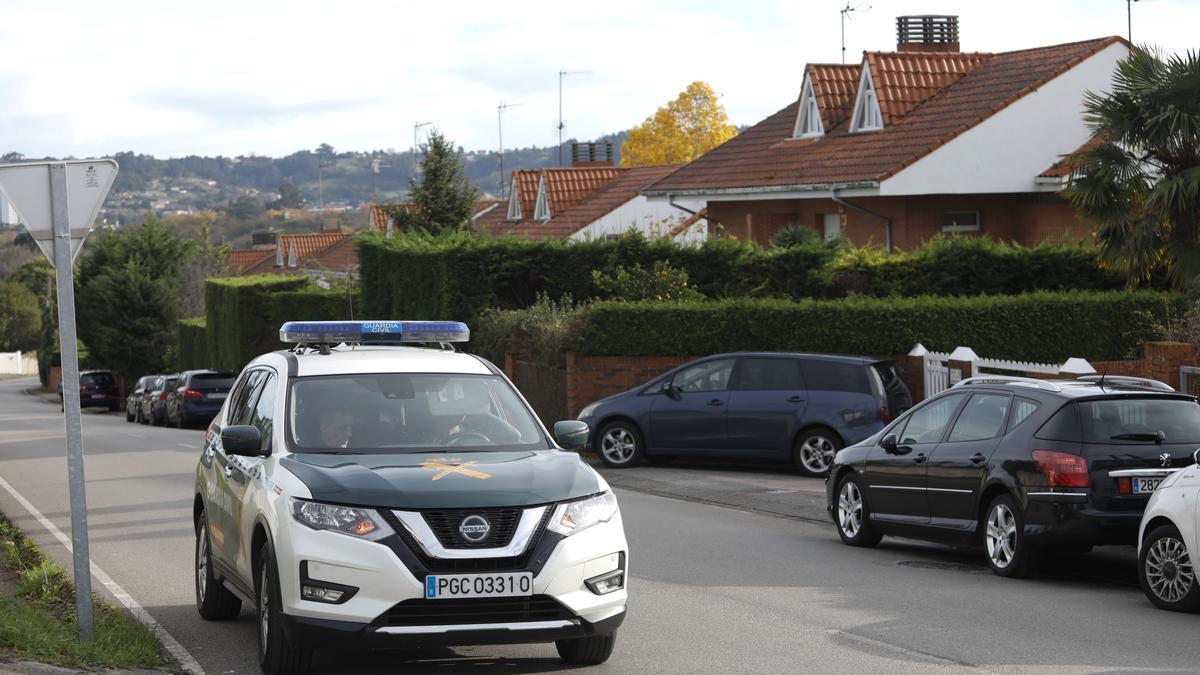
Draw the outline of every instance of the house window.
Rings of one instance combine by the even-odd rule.
[[[951,233],[976,232],[980,231],[980,213],[977,211],[956,211],[954,212],[945,212],[942,216],[942,232]]]
[[[544,177],[539,183],[539,187],[535,205],[534,219],[542,221],[548,221],[551,217],[551,213],[546,192]]]
[[[860,79],[857,103],[850,128],[850,132],[876,130],[883,128],[882,117],[878,99],[869,70],[864,62]]]
[[[794,137],[809,137],[823,134],[823,128],[817,103],[810,80],[806,76],[804,87],[802,91],[796,127],[794,131]]]

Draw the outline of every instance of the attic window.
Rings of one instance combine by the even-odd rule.
[[[951,233],[976,232],[980,231],[980,213],[977,211],[959,211],[957,212],[946,212],[942,214],[942,232]]]
[[[538,192],[535,205],[534,219],[539,220],[544,222],[550,220],[551,214],[546,191],[544,176],[539,182]]]
[[[850,132],[877,130],[883,128],[882,116],[877,96],[870,73],[865,61],[860,79],[857,99],[850,127]]]
[[[817,104],[810,79],[806,76],[802,91],[796,126],[793,135],[798,138],[817,136],[824,134],[819,108]]]
[[[506,219],[510,221],[520,221],[522,218],[519,190],[515,184],[511,186]]]

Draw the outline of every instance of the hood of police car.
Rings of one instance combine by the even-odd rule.
[[[401,509],[465,508],[538,505],[581,497],[602,491],[604,486],[599,476],[574,453],[552,450],[438,453],[336,454],[299,453],[280,459],[280,466],[291,472],[308,487],[314,500],[340,504]]]

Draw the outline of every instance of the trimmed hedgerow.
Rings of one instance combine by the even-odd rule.
[[[178,333],[179,345],[178,350],[180,370],[205,368],[209,367],[206,322],[206,316],[179,320],[178,325]]]

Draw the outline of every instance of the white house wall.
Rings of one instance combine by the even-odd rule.
[[[1117,60],[1128,55],[1128,47],[1117,42],[1100,51],[992,116],[880,184],[879,195],[1002,193],[1030,192],[1045,189],[1035,183],[1035,177],[1068,153],[1072,152],[1089,139],[1090,133],[1082,118],[1084,91],[1108,92]]]
[[[590,240],[601,239],[609,235],[621,235],[635,229],[650,237],[663,237],[691,215],[674,207],[665,201],[652,201],[639,195],[593,222],[571,236],[571,240]],[[675,240],[687,243],[700,243],[707,237],[707,227],[701,223],[699,227],[694,226]],[[705,206],[705,201],[687,200],[676,200],[677,203],[692,211],[698,211]]]

